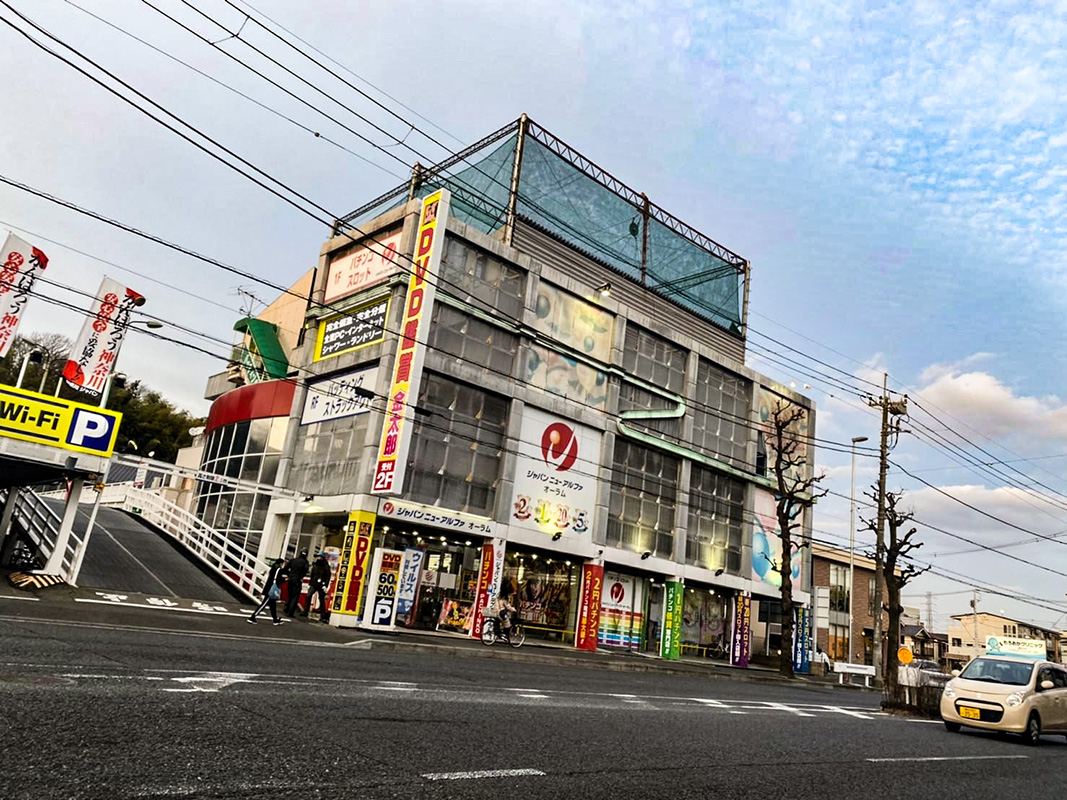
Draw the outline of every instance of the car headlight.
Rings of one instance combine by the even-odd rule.
[[[949,682],[945,687],[943,691],[943,696],[950,699],[956,696],[953,686]]]
[[[1006,704],[1010,707],[1018,707],[1023,701],[1025,696],[1025,692],[1016,692],[1009,695],[1006,699]]]

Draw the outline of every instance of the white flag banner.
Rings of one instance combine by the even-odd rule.
[[[63,378],[67,385],[96,398],[100,396],[115,364],[129,322],[132,309],[144,304],[144,298],[140,294],[105,276],[91,307],[79,337],[63,370]]]
[[[38,273],[47,267],[48,259],[43,252],[13,234],[9,234],[0,253],[0,342],[0,358],[6,356],[14,339],[23,311],[31,293]]]

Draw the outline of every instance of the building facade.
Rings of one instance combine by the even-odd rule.
[[[991,639],[997,640],[1004,650],[1023,652],[1057,662],[1061,661],[1061,638],[1059,632],[996,614],[980,612],[968,614],[954,615],[948,630],[948,646],[947,661],[952,669],[960,668],[974,658],[986,654]]]
[[[873,661],[875,599],[875,565],[873,560],[857,555],[854,560],[853,579],[850,586],[850,552],[818,544],[812,544],[813,582],[821,599],[816,614],[816,644],[834,661],[872,665]],[[850,599],[852,604],[853,622],[850,633],[849,626]],[[883,631],[888,623],[888,614],[883,611]],[[883,586],[883,606],[889,597]],[[853,644],[849,653],[849,641]]]
[[[500,591],[512,596],[530,635],[587,648],[604,647],[725,658],[733,647],[747,658],[774,657],[780,648],[780,563],[769,436],[776,410],[798,410],[787,433],[807,462],[796,469],[810,475],[816,410],[810,400],[744,365],[749,264],[608,175],[525,117],[461,155],[466,170],[416,169],[411,181],[338,222],[337,234],[323,245],[300,335],[291,351],[292,391],[275,481],[306,496],[294,525],[286,502],[270,502],[258,551],[262,559],[306,547],[327,549],[338,568],[330,595],[331,623],[417,627],[477,634],[485,602]],[[812,574],[807,547],[788,556],[798,603],[809,605]],[[804,512],[797,537],[810,537],[810,515]]]

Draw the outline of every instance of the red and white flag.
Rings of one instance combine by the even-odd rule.
[[[63,370],[63,378],[67,385],[96,398],[100,396],[114,366],[129,323],[132,309],[144,304],[144,297],[138,293],[109,278],[105,277],[95,298],[80,335]]]
[[[0,359],[6,355],[14,339],[23,311],[31,293],[38,273],[47,267],[48,259],[44,253],[13,234],[9,234],[0,253],[0,314]]]

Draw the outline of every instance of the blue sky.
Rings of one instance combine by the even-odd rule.
[[[467,143],[525,113],[683,219],[752,261],[751,326],[860,378],[878,381],[884,369],[949,424],[1001,459],[1067,453],[1067,411],[1064,407],[1067,208],[1067,107],[1060,89],[1066,82],[1067,7],[1062,3],[569,3],[541,0],[518,4],[252,0],[256,6]],[[288,284],[314,263],[325,231],[39,52],[4,26],[0,31],[0,72],[13,113],[0,131],[1,172],[275,280]],[[65,0],[41,0],[23,5],[33,18],[330,209],[342,214],[397,183],[404,167],[280,94],[144,6],[92,0],[74,1],[351,148],[377,168],[295,128],[90,18]],[[9,223],[108,259],[144,275],[137,277],[52,245],[50,276],[92,292],[106,270],[149,296],[147,309],[229,341],[240,281],[12,191],[0,188],[0,224]],[[949,457],[905,435],[895,457],[946,490],[1038,533],[1067,529],[1066,504],[1010,488],[988,473],[953,468]],[[201,378],[219,369],[218,361],[140,338],[130,338],[122,366],[199,413]],[[784,382],[808,383],[820,409],[819,436],[840,441],[877,432],[859,399],[810,376],[761,360],[755,346],[749,363]],[[889,483],[907,488],[921,519],[997,546],[1026,538],[896,474]],[[952,554],[938,564],[1053,601],[1063,600],[1063,579],[986,554]],[[75,336],[79,319],[36,304],[23,330],[55,329]],[[1066,489],[1067,458],[1017,465],[1057,492]],[[816,528],[847,536],[848,503],[831,497],[816,511]],[[1067,627],[1059,613],[989,598],[982,606]],[[323,79],[320,84],[399,135],[406,133],[344,87]],[[848,494],[847,455],[821,453],[833,490]],[[1056,544],[1020,545],[1010,551],[1042,564],[1067,563]],[[158,4],[213,40],[226,37],[176,1]],[[220,0],[197,0],[217,20],[237,28],[242,18]],[[938,628],[950,612],[965,611],[965,596],[943,595],[936,604]],[[951,553],[960,543],[929,532],[925,551]],[[916,591],[950,592],[963,587],[924,577]],[[278,46],[252,25],[241,36],[261,46]],[[415,134],[410,141],[434,161],[443,152]],[[871,463],[861,458],[859,481],[870,483]],[[753,344],[782,348],[754,335]],[[243,55],[240,42],[222,46]]]

